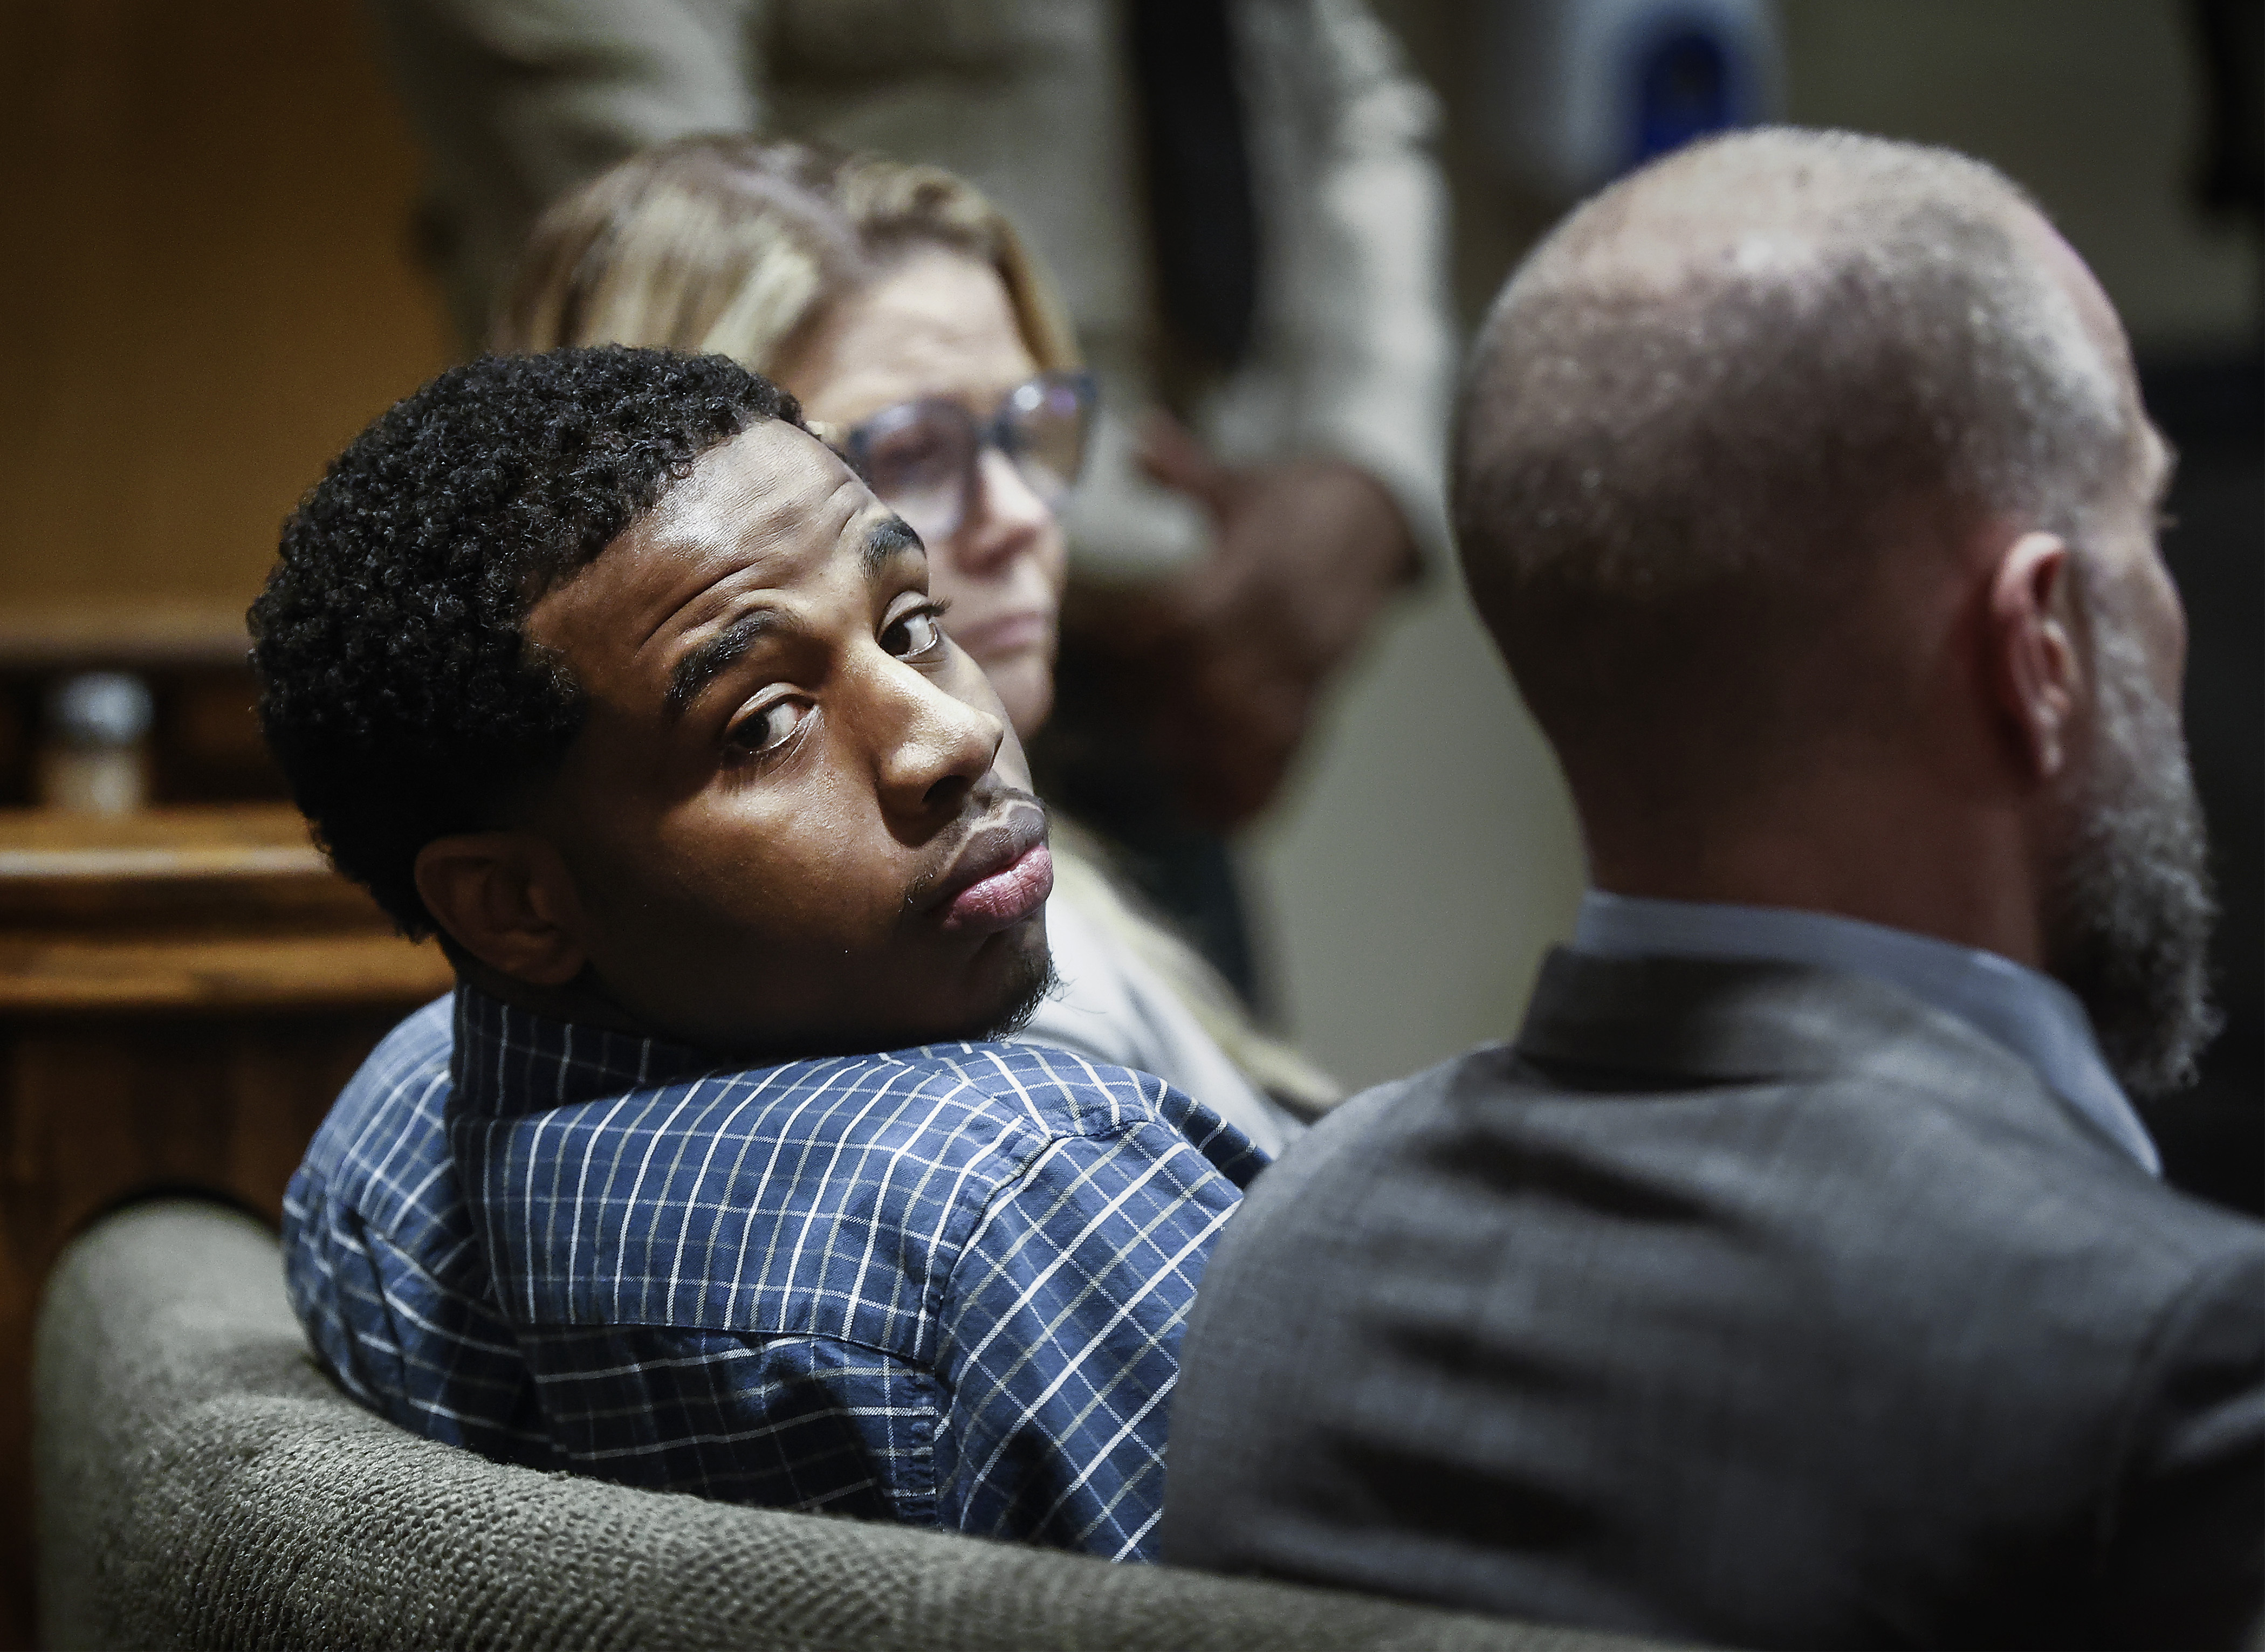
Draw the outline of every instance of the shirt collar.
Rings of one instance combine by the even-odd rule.
[[[1795,963],[1861,974],[1901,988],[1934,1008],[1957,1016],[2030,1064],[2048,1087],[2149,1172],[2160,1176],[2160,1156],[2134,1109],[2105,1064],[2088,1016],[2073,993],[2058,982],[2000,956],[1924,935],[1833,914],[1788,909],[1627,897],[1591,889],[1584,894],[1573,941],[1576,950],[1609,958],[1654,956]]]
[[[512,1006],[460,981],[455,992],[452,1077],[460,1104],[474,1114],[509,1117],[655,1086],[715,1068],[714,1059],[682,1044],[552,1018]]]

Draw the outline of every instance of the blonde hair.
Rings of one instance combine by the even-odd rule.
[[[622,162],[549,207],[533,230],[492,332],[491,347],[513,353],[607,342],[726,354],[759,373],[770,369],[829,303],[863,287],[919,247],[941,247],[987,264],[1001,276],[1030,353],[1045,370],[1078,365],[1073,335],[1052,286],[1004,214],[972,186],[944,170],[793,142],[765,143],[744,137],[699,136],[666,143]]]

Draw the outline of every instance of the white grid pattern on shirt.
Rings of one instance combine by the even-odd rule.
[[[1157,1080],[1043,1048],[965,1045],[796,1063],[757,1072],[703,1072],[693,1052],[535,1018],[466,991],[457,1000],[458,1090],[448,1079],[449,1030],[433,1006],[403,1026],[351,1085],[294,1186],[293,1292],[319,1350],[355,1394],[410,1425],[497,1454],[564,1462],[610,1478],[742,1501],[949,1525],[1126,1558],[1143,1556],[1162,1495],[1162,1446],[1180,1328],[1212,1241],[1263,1158],[1234,1131]]]

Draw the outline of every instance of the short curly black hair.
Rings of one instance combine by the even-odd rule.
[[[382,415],[343,452],[283,526],[278,563],[248,615],[263,729],[299,806],[339,870],[367,887],[405,934],[422,938],[436,928],[414,884],[415,857],[435,837],[486,826],[507,790],[557,766],[582,721],[580,691],[562,663],[531,648],[521,630],[528,609],[547,590],[594,558],[710,449],[765,418],[802,425],[795,399],[727,358],[602,346],[478,360],[447,371]]]

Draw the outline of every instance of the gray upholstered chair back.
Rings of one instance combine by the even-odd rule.
[[[499,1466],[403,1432],[346,1401],[312,1365],[282,1292],[275,1241],[253,1221],[212,1205],[168,1201],[123,1211],[78,1240],[55,1271],[41,1311],[34,1378],[43,1643],[57,1647],[376,1648],[1494,1648],[1503,1652],[1598,1652],[1633,1642],[1448,1614],[1362,1597],[1105,1562],[952,1535],[726,1505]]]

